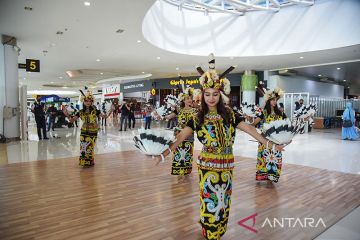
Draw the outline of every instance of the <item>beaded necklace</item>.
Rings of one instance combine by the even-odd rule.
[[[221,115],[219,114],[215,111],[210,111],[212,112],[208,112],[205,116],[205,118],[209,119],[210,120],[218,120],[222,119]]]

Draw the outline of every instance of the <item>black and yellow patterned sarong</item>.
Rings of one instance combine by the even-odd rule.
[[[203,169],[199,167],[198,170],[200,181],[199,185],[200,189],[200,223],[202,227],[202,233],[205,238],[210,240],[213,239],[219,239],[226,232],[230,209],[231,202],[232,186],[232,175],[233,173],[231,169],[227,170],[216,171]]]
[[[185,140],[177,147],[174,153],[174,154],[172,162],[172,169],[171,174],[174,175],[187,175],[191,173],[192,171],[193,153],[194,141],[192,140]]]
[[[256,180],[258,181],[262,181],[269,180],[274,182],[278,182],[279,179],[281,174],[282,168],[282,152],[278,151],[271,151],[273,150],[268,148],[263,144],[259,144],[258,150],[257,161],[256,170],[257,168],[256,175]]]
[[[79,165],[85,167],[93,166],[95,164],[94,159],[94,151],[95,143],[97,136],[91,135],[81,134],[80,137],[80,152]]]

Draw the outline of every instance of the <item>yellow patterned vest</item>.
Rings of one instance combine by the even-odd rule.
[[[78,114],[81,119],[83,123],[81,129],[81,134],[96,136],[98,131],[97,118],[96,113],[96,109],[95,107],[91,107],[88,109],[84,109],[80,110]]]

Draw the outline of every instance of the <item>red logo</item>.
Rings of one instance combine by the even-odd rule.
[[[254,214],[249,216],[239,221],[238,224],[243,227],[255,233],[259,232],[257,230],[253,228],[255,226],[257,213]],[[245,225],[244,222],[248,221],[250,219],[254,220],[252,222],[252,226]]]

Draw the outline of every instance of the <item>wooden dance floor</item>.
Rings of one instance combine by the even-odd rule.
[[[79,167],[77,158],[59,159],[7,165],[0,167],[0,239],[139,239],[189,240],[202,239],[199,218],[199,196],[197,170],[194,163],[193,172],[189,180],[182,183],[177,183],[177,177],[170,175],[171,160],[156,166],[154,160],[141,154],[137,151],[124,152],[96,155],[96,164],[94,168],[83,169]],[[236,158],[236,167],[234,171],[232,202],[228,230],[222,239],[312,239],[324,231],[354,209],[360,205],[360,176],[289,164],[285,164],[279,183],[273,185],[265,183],[255,183],[255,159]],[[242,225],[237,224],[243,219],[249,218]],[[308,226],[312,219],[312,227]]]

